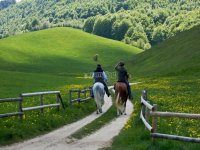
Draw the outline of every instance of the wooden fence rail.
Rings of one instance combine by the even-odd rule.
[[[18,107],[18,111],[20,112],[9,112],[11,113],[0,114],[0,118],[8,117],[15,116],[19,116],[19,118],[23,118],[22,117],[24,113],[22,111],[22,99],[23,101],[22,97],[17,97],[19,98],[10,98],[0,99],[0,103],[11,102],[17,102],[18,101],[19,102]]]
[[[60,94],[60,91],[48,91],[46,92],[42,92],[28,93],[24,93],[20,94],[20,97],[16,98],[10,98],[0,99],[0,103],[9,102],[14,102],[18,101],[19,102],[18,111],[19,112],[14,112],[2,114],[0,114],[0,118],[8,117],[13,116],[18,116],[22,119],[24,112],[27,111],[35,110],[40,109],[40,110],[43,114],[43,108],[52,107],[57,107],[58,112],[60,108],[60,105],[62,105],[63,109],[65,109],[64,104],[62,98]],[[39,106],[35,106],[31,107],[23,108],[23,105],[24,97],[32,97],[34,96],[40,96],[40,104]],[[51,94],[55,94],[56,96],[56,102],[52,104],[48,104],[44,105],[43,102],[43,96],[45,95],[49,95]]]
[[[84,102],[91,99],[91,88],[87,88],[82,90],[80,89],[73,89],[69,90],[69,97],[70,105],[72,105],[72,103],[76,102],[81,103],[79,102]],[[76,99],[72,99],[72,93],[76,93],[77,95],[76,96],[77,98]],[[83,98],[81,98],[81,93],[84,94]],[[89,93],[89,97],[87,97],[87,93]]]
[[[40,109],[40,110],[43,114],[43,108],[52,107],[57,107],[58,112],[60,108],[60,104],[62,104],[62,106],[65,110],[64,104],[62,98],[60,94],[60,91],[48,91],[46,92],[41,92],[27,93],[23,93],[22,92],[21,97],[29,97],[40,96],[40,106],[36,106],[32,107],[22,108],[22,111],[28,111]],[[56,102],[52,104],[44,105],[43,100],[43,96],[46,95],[51,95],[54,94],[56,95]]]
[[[140,117],[144,124],[147,129],[151,132],[150,135],[151,137],[155,139],[156,138],[168,139],[173,140],[178,140],[182,141],[193,142],[200,143],[200,138],[187,137],[183,136],[174,135],[158,133],[156,132],[157,130],[157,117],[174,117],[183,118],[196,119],[200,119],[200,114],[190,114],[186,113],[168,112],[163,112],[157,111],[157,105],[155,104],[152,106],[147,99],[147,91],[145,90],[143,90],[141,98],[142,109],[141,110]],[[149,120],[149,116],[152,116],[152,126],[150,126],[149,122],[148,124]]]

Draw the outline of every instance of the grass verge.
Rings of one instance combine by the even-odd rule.
[[[18,142],[49,132],[62,126],[76,121],[88,115],[94,111],[95,111],[95,105],[93,100],[89,100],[83,103],[74,103],[71,107],[69,106],[68,97],[69,95],[67,94],[69,89],[78,88],[82,89],[82,88],[86,86],[86,84],[82,83],[84,84],[76,84],[66,85],[58,88],[61,92],[66,109],[61,108],[60,111],[57,111],[56,108],[46,108],[45,107],[43,115],[39,110],[30,111],[25,113],[23,117],[23,120],[19,120],[18,117],[14,117],[0,118],[1,119],[0,124],[0,146],[7,145],[13,143]],[[14,102],[12,103],[1,103],[0,108],[0,114],[8,113],[11,112],[18,111],[18,103]],[[40,103],[39,97],[36,97],[32,98],[25,98],[23,101],[23,107],[30,107],[39,105]],[[51,96],[44,96],[44,104],[55,103],[55,96],[53,95]],[[78,96],[74,93],[73,97],[75,98]],[[34,89],[29,87],[30,91]]]
[[[107,112],[106,112],[101,116],[85,126],[77,131],[78,132],[73,133],[70,137],[71,138],[80,139],[96,131],[113,120],[115,117],[116,119],[116,107],[113,105],[112,105]]]
[[[77,131],[78,132],[73,133],[70,137],[70,138],[81,139],[86,136],[96,131],[113,120],[116,116],[116,109],[112,104],[111,108],[100,117],[93,121]]]
[[[200,79],[195,77],[177,77],[170,77],[155,79],[149,79],[141,84],[131,86],[133,90],[135,99],[134,106],[135,110],[130,119],[128,123],[123,129],[118,136],[114,139],[112,147],[105,149],[108,150],[131,150],[135,149],[140,150],[162,150],[166,149],[175,150],[193,150],[200,149],[200,144],[178,141],[156,139],[154,142],[151,140],[149,131],[144,129],[144,125],[139,117],[141,108],[140,101],[140,97],[143,89],[147,89],[149,94],[148,98],[151,104],[158,104],[158,111],[184,112],[185,113],[200,113],[200,108],[198,107],[200,104],[200,95],[198,94],[200,90]],[[167,134],[173,134],[183,136],[196,137],[200,138],[200,125],[198,120],[181,119],[173,118],[158,118],[158,127],[157,132]]]

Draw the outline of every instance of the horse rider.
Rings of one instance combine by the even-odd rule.
[[[104,86],[105,91],[108,97],[110,96],[110,92],[109,91],[106,83],[107,79],[107,77],[100,64],[97,64],[96,71],[95,69],[92,76],[95,81],[95,84],[97,82],[101,82]],[[93,94],[92,92],[92,97],[94,97]]]
[[[116,82],[122,82],[126,84],[127,86],[128,93],[129,99],[133,100],[131,99],[133,99],[131,91],[131,88],[128,81],[129,76],[127,71],[125,67],[124,68],[125,63],[123,62],[119,62],[115,67],[116,72],[117,70],[118,77],[118,81]]]

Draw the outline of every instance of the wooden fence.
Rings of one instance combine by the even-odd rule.
[[[183,141],[200,143],[200,138],[195,138],[182,136],[174,135],[167,134],[157,133],[157,117],[174,117],[183,118],[196,119],[200,119],[200,114],[191,114],[185,113],[167,112],[163,112],[157,111],[157,105],[155,104],[152,106],[149,102],[147,96],[147,91],[145,90],[143,90],[141,98],[142,109],[141,110],[140,117],[142,120],[146,128],[151,132],[150,135],[153,139],[158,138],[166,139],[177,140]],[[152,127],[149,123],[149,117],[152,116]]]
[[[60,107],[60,103],[64,109],[65,109],[62,98],[60,94],[60,91],[48,91],[46,92],[42,92],[28,93],[24,93],[20,94],[20,97],[16,98],[10,98],[0,99],[0,103],[7,102],[14,102],[18,101],[19,102],[18,107],[18,112],[14,112],[2,114],[0,114],[0,118],[8,117],[13,116],[18,116],[22,119],[24,112],[27,111],[35,110],[40,109],[40,110],[43,114],[43,108],[54,107],[56,107],[59,112]],[[40,105],[38,106],[29,107],[23,108],[23,99],[26,97],[33,97],[35,96],[39,96],[40,98]],[[43,100],[44,95],[51,95],[54,94],[56,95],[56,99],[55,103],[51,104],[44,105]]]
[[[18,101],[19,103],[18,108],[18,112],[14,112],[2,114],[0,114],[0,118],[8,117],[15,116],[19,116],[21,118],[24,113],[22,111],[22,97],[17,97],[19,98],[10,98],[0,99],[0,103],[9,102],[14,102]]]
[[[92,90],[91,92],[91,86],[90,88],[86,88],[82,90],[80,89],[73,89],[69,90],[69,97],[70,105],[72,105],[72,103],[77,102],[79,103],[84,102],[91,99],[91,94]],[[72,99],[73,94],[72,96],[72,93],[76,93],[76,97],[78,98]],[[87,96],[87,92],[89,95],[90,96]],[[80,95],[83,94],[83,96]]]

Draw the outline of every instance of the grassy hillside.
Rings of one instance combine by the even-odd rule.
[[[141,84],[135,85],[132,87],[134,95],[134,112],[131,118],[124,127],[119,136],[115,137],[114,141],[111,148],[107,148],[106,150],[196,150],[200,149],[199,143],[186,142],[180,141],[161,139],[157,139],[153,141],[150,136],[150,132],[146,129],[140,117],[141,107],[140,98],[143,89],[148,89],[148,99],[151,104],[157,104],[158,108],[158,111],[168,112],[172,112],[193,113],[200,114],[200,107],[199,109],[200,101],[200,95],[198,94],[200,90],[200,79],[192,77],[182,77],[177,77],[157,78],[149,80]],[[159,133],[175,135],[192,137],[196,138],[200,138],[200,127],[199,120],[178,118],[168,117],[158,117],[157,128],[157,132]],[[151,126],[152,117],[148,118]]]
[[[44,30],[7,38],[0,40],[0,73],[1,92],[0,96],[4,97],[9,95],[18,94],[14,91],[20,92],[31,91],[43,88],[43,90],[55,88],[64,85],[70,81],[75,81],[69,77],[78,76],[83,77],[85,73],[89,73],[95,69],[96,64],[100,62],[106,71],[114,71],[113,68],[116,63],[120,60],[130,60],[133,56],[142,51],[140,50],[116,41],[110,40],[86,33],[80,30],[76,30],[71,28],[54,28],[52,29]],[[95,62],[93,58],[95,54],[99,54],[99,61]],[[17,85],[18,89],[15,89]]]
[[[115,139],[111,148],[107,148],[107,150],[119,150],[123,149],[128,150],[136,149],[141,150],[189,150],[195,150],[200,149],[200,145],[196,143],[170,140],[158,139],[152,141],[149,131],[144,129],[144,125],[140,118],[141,105],[140,100],[140,96],[145,88],[148,92],[148,99],[151,104],[157,104],[158,111],[167,112],[172,112],[189,113],[200,114],[200,93],[199,95],[200,87],[200,77],[199,79],[200,72],[199,68],[200,68],[200,27],[196,27],[188,31],[184,32],[173,38],[155,47],[148,51],[138,54],[131,63],[134,66],[130,67],[136,76],[141,78],[143,76],[143,83],[133,86],[134,104],[134,108],[135,112],[132,114],[132,118],[128,121],[119,135]],[[168,117],[158,117],[157,132],[167,134],[200,138],[200,127],[199,120]],[[152,117],[150,117],[149,121],[151,126]]]
[[[128,61],[137,53],[142,52],[140,50],[116,41],[110,40],[89,34],[82,31],[69,28],[55,28],[51,29],[45,30],[20,35],[3,39],[0,40],[0,98],[13,97],[17,97],[20,93],[53,90],[60,90],[65,105],[68,106],[68,95],[69,89],[88,87],[93,83],[93,79],[83,78],[85,73],[89,74],[96,68],[97,63],[101,63],[107,72],[108,71],[113,72],[114,65],[120,60]],[[40,111],[33,111],[25,113],[23,121],[21,121],[16,117],[0,118],[0,145],[8,144],[30,138],[50,131],[61,126],[78,120],[79,119],[84,117],[95,110],[94,101],[89,101],[83,104],[76,104],[71,108],[62,109],[58,112],[53,108],[48,108],[44,110],[44,115],[40,115]],[[0,108],[0,114],[18,111],[18,103],[1,103]],[[37,106],[40,103],[38,97],[28,98],[24,99],[23,107]],[[55,102],[55,96],[50,96],[45,98],[44,103],[47,104]],[[93,59],[95,54],[99,54],[99,59],[96,63]]]
[[[179,34],[175,37],[164,42],[156,46],[149,50],[139,54],[136,56],[131,64],[133,64],[132,71],[134,71],[136,75],[148,76],[167,75],[192,75],[194,74],[199,75],[200,73],[200,43],[200,26],[197,27],[190,30]]]

